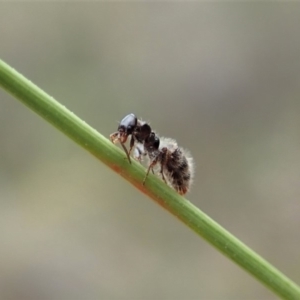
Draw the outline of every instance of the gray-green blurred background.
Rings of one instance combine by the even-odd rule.
[[[300,3],[269,4],[257,3],[155,3],[0,3],[0,57],[106,136],[116,130],[118,121],[130,111],[148,121],[160,135],[176,138],[180,145],[190,150],[196,162],[196,178],[188,199],[294,280],[300,283],[300,207],[300,84]],[[0,299],[7,299],[215,299],[277,299],[275,295],[209,245],[181,223],[3,90],[0,90],[0,139]]]

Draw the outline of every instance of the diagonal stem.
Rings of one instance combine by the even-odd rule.
[[[180,196],[166,185],[158,178],[150,173],[145,185],[143,185],[143,178],[145,175],[145,169],[133,160],[131,165],[124,158],[124,153],[107,139],[31,82],[4,62],[0,60],[0,85],[8,92],[38,114],[96,157],[113,170],[118,173],[137,188],[178,218],[189,227],[205,239],[217,249],[251,274],[281,297],[285,299],[300,299],[300,287],[257,254],[200,210],[187,200]]]

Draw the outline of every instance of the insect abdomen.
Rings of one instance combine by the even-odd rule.
[[[188,192],[190,188],[192,182],[193,170],[193,163],[192,159],[189,154],[189,153],[178,147],[176,143],[172,145],[168,145],[165,149],[165,156],[162,160],[163,165],[163,172],[166,178],[169,183],[178,193],[182,195]]]

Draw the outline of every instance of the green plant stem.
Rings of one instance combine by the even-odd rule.
[[[149,175],[144,187],[142,183],[145,173],[145,169],[139,164],[133,161],[131,166],[124,157],[124,152],[114,145],[106,138],[96,131],[62,105],[55,100],[4,62],[0,60],[0,84],[6,91],[10,93],[34,111],[100,160],[109,167],[115,171],[174,215],[225,255],[231,259],[284,299],[300,299],[300,288],[291,280],[244,244],[223,228],[191,203],[164,184],[160,179],[153,175]]]

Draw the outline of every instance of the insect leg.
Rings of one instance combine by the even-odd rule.
[[[167,185],[167,182],[164,175],[163,170],[163,166],[164,166],[162,162],[160,172],[163,180]]]
[[[123,148],[125,152],[129,162],[131,165],[131,161],[129,153],[126,147],[122,142],[121,145]]]
[[[143,181],[143,185],[145,185],[145,182],[149,174],[150,170],[151,169],[153,173],[153,167],[157,164],[158,160],[158,158],[155,158],[149,165],[144,179]]]

